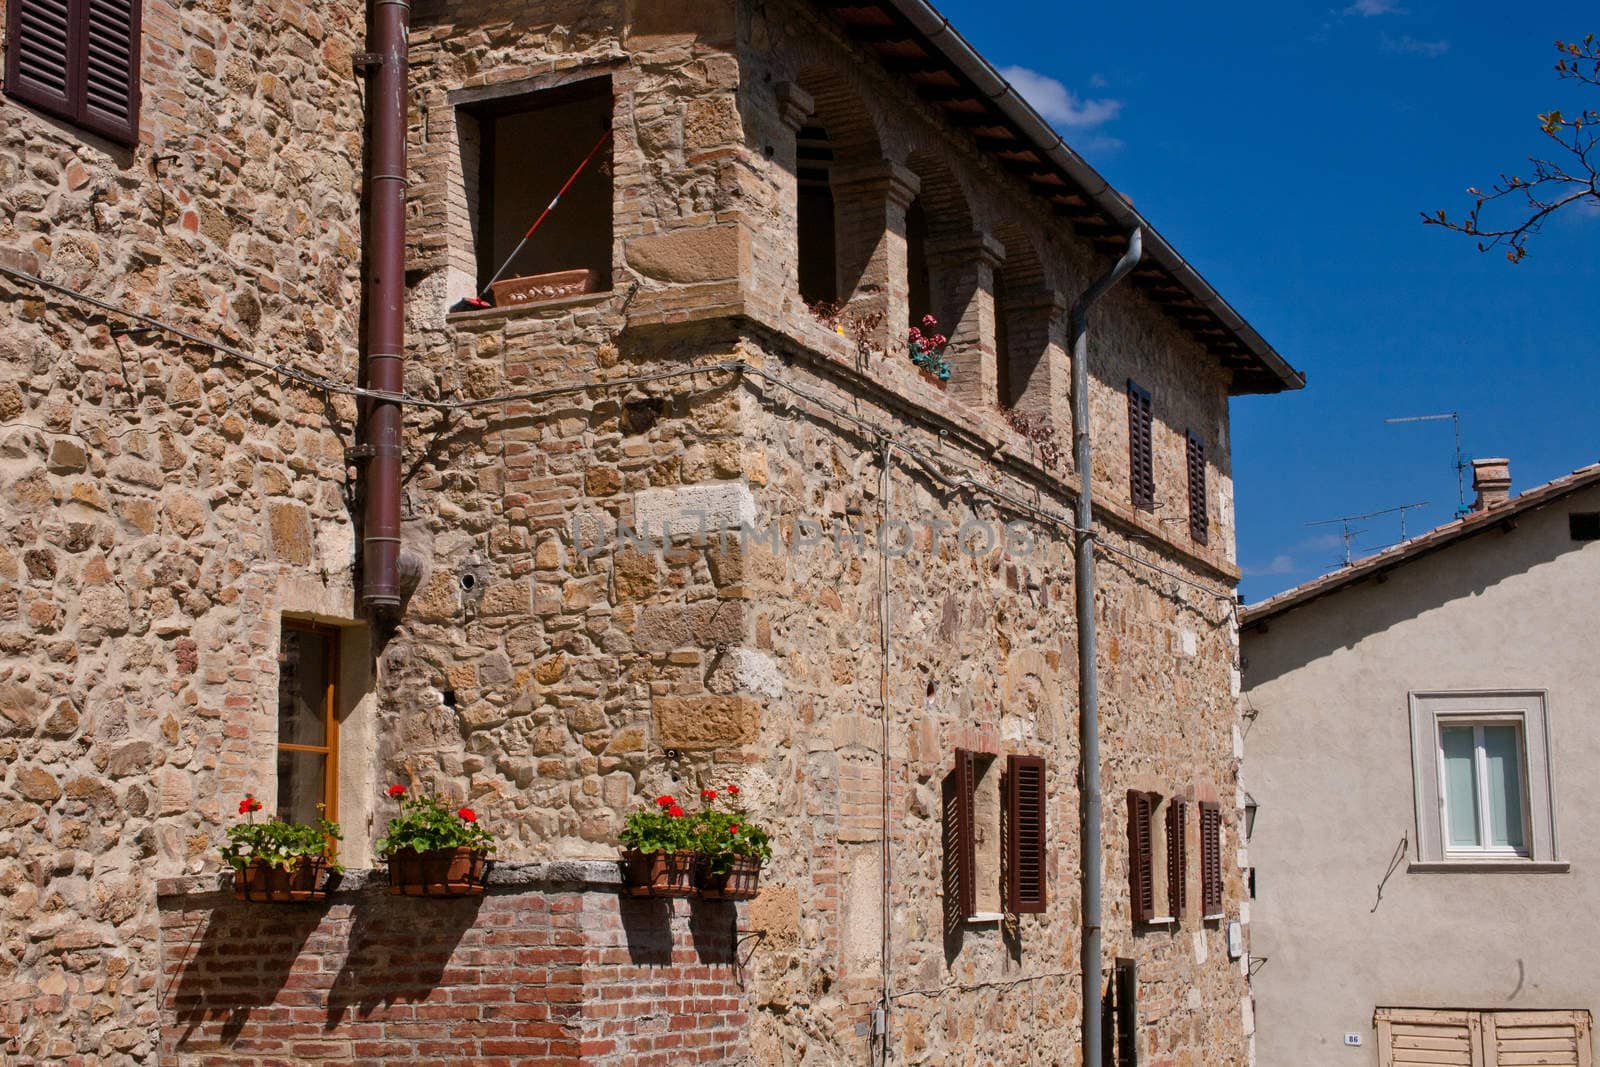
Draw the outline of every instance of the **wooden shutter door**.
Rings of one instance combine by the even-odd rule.
[[[1169,914],[1175,919],[1181,920],[1185,912],[1187,884],[1185,805],[1181,799],[1174,798],[1169,804],[1166,816],[1167,850],[1167,870]]]
[[[1478,1012],[1437,1010],[1379,1008],[1375,1014],[1380,1067],[1485,1067],[1480,1017]]]
[[[1043,913],[1046,909],[1046,823],[1046,761],[1041,757],[1012,755],[1007,758],[1006,786],[1007,848],[1007,910],[1014,914]]]
[[[1207,470],[1204,441],[1191,431],[1186,434],[1186,457],[1188,481],[1189,527],[1192,540],[1200,544],[1208,543],[1209,519],[1207,509]]]
[[[73,61],[81,34],[74,18],[76,3],[71,0],[8,0],[5,91],[9,95],[56,115],[71,118],[74,112],[73,89],[76,80]]]
[[[1221,853],[1221,820],[1219,807],[1213,803],[1201,803],[1200,808],[1201,845],[1202,849],[1202,917],[1218,916],[1223,911],[1223,883]]]
[[[140,0],[78,0],[87,6],[86,30],[81,37],[83,53],[81,65],[83,84],[78,122],[121,143],[136,142],[139,95]]]
[[[956,791],[954,841],[956,849],[955,863],[959,908],[962,917],[970,917],[976,913],[975,787],[976,779],[976,754],[969,750],[957,750],[955,770]]]
[[[1153,444],[1152,437],[1153,412],[1150,394],[1130,379],[1127,383],[1129,430],[1130,490],[1131,501],[1136,509],[1151,510],[1154,506]]]
[[[1592,1044],[1589,1013],[1585,1011],[1531,1011],[1527,1012],[1483,1012],[1483,1044],[1486,1067],[1515,1067],[1533,1064],[1560,1067],[1592,1067]]]
[[[1131,915],[1133,923],[1145,923],[1155,917],[1153,877],[1153,849],[1151,840],[1152,794],[1130,789],[1127,794],[1128,804],[1128,861]]]

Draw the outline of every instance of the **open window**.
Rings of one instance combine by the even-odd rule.
[[[278,657],[277,816],[292,823],[315,824],[325,809],[327,819],[338,821],[338,734],[340,699],[340,634],[337,629],[308,622],[285,620],[282,627]]]
[[[798,280],[801,298],[809,305],[832,304],[839,300],[837,269],[836,213],[831,178],[835,155],[827,130],[820,125],[806,125],[797,132],[797,210]]]
[[[520,96],[476,102],[462,107],[457,114],[463,176],[474,243],[478,290],[483,291],[498,272],[503,283],[510,279],[534,279],[519,285],[502,285],[496,292],[496,304],[522,304],[611,289],[613,238],[613,198],[611,128],[613,108],[611,78],[600,76]]]

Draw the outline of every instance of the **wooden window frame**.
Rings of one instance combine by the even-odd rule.
[[[1155,489],[1153,451],[1153,406],[1151,394],[1130,378],[1127,382],[1130,494],[1132,505],[1138,510],[1151,511],[1155,510]]]
[[[1204,440],[1191,429],[1185,433],[1185,440],[1190,536],[1195,543],[1203,545],[1208,544],[1209,534],[1207,459]]]
[[[1529,813],[1527,742],[1522,722],[1519,718],[1498,719],[1486,717],[1459,718],[1440,714],[1435,720],[1435,739],[1441,807],[1441,831],[1445,856],[1482,857],[1525,859],[1532,856],[1528,844],[1533,839]],[[1523,846],[1493,846],[1488,798],[1490,787],[1483,733],[1486,726],[1506,726],[1515,730],[1517,755],[1517,785]],[[1448,841],[1450,807],[1444,774],[1443,735],[1447,728],[1471,729],[1473,736],[1473,782],[1479,843],[1475,845],[1455,845]]]
[[[128,79],[126,87],[127,122],[115,120],[93,106],[89,89],[89,49],[93,0],[62,0],[68,22],[64,71],[65,94],[22,77],[22,9],[27,0],[6,0],[6,27],[4,92],[8,97],[127,147],[138,143],[141,97],[142,0],[128,0]]]
[[[338,822],[339,743],[338,738],[340,689],[339,685],[342,632],[336,627],[298,619],[286,618],[281,621],[281,633],[296,632],[312,634],[324,640],[326,649],[327,678],[323,707],[324,745],[316,746],[276,741],[275,751],[320,754],[325,756],[324,771],[323,802],[325,815],[331,821]]]

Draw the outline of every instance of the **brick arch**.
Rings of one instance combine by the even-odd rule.
[[[826,131],[827,139],[835,155],[836,167],[875,165],[882,160],[882,149],[875,119],[862,94],[843,74],[828,66],[813,63],[800,68],[793,81],[813,98],[814,108],[807,125]]]
[[[929,238],[935,240],[969,236],[975,232],[974,218],[969,199],[953,168],[932,149],[915,149],[906,158],[906,166],[921,182],[916,202],[927,216]]]
[[[1005,259],[994,275],[996,382],[995,401],[1003,408],[1015,408],[1042,413],[1051,407],[1048,354],[1051,337],[1053,294],[1038,244],[1021,222],[1009,218],[995,227],[995,236],[1004,247]]]

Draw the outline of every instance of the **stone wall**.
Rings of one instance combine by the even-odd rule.
[[[245,789],[272,793],[277,621],[283,611],[354,622],[350,575],[353,546],[343,450],[352,437],[355,406],[158,332],[116,333],[133,322],[0,275],[0,943],[0,1061],[53,1063],[77,1055],[112,1062],[156,1056],[157,878],[212,867],[225,813]],[[0,263],[277,360],[353,381],[359,309],[361,87],[349,64],[365,33],[363,5],[342,3],[186,3],[146,0],[143,18],[143,109],[138,146],[124,149],[0,99]]]
[[[500,1039],[460,1017],[341,1018],[327,1047],[322,1029],[346,979],[388,990],[351,945],[406,903],[356,894],[299,920],[207,895],[157,898],[156,880],[215,869],[215,843],[241,793],[273,796],[277,630],[285,613],[345,626],[340,808],[346,865],[370,864],[382,783],[399,780],[473,804],[510,861],[611,858],[622,819],[646,797],[736,782],[779,842],[762,897],[749,906],[739,1055],[761,1063],[860,1062],[881,983],[882,878],[890,876],[891,1039],[905,1060],[1056,1058],[1077,1042],[1077,806],[1069,463],[1022,437],[995,406],[994,267],[1027,292],[1037,361],[1018,400],[1068,449],[1064,307],[1107,264],[804,5],[418,1],[414,11],[407,392],[476,406],[406,409],[405,539],[427,568],[400,617],[370,633],[356,618],[350,469],[356,405],[160,334],[110,335],[123,322],[0,276],[1,684],[0,903],[6,910],[0,1048],[23,1063],[79,1054],[135,1060],[211,1052],[341,1056],[347,1042]],[[348,72],[363,13],[347,7],[179,9],[147,8],[145,132],[131,157],[6,105],[0,243],[9,264],[346,382],[356,376],[360,85]],[[1236,781],[1227,375],[1144,296],[1124,286],[1096,310],[1094,381],[1108,888],[1107,952],[1139,959],[1146,1062],[1242,1062],[1244,982],[1215,923],[1133,932],[1128,922],[1121,793],[1131,787],[1223,800],[1232,843]],[[600,74],[612,79],[613,290],[513,311],[446,313],[475,283],[470,131],[456,108]],[[906,315],[904,210],[919,192],[939,206],[946,289],[964,292],[957,385],[942,390],[914,372],[889,327],[862,348],[821,325],[795,294],[794,129],[821,114],[855,169],[839,185],[859,281],[851,305]],[[1045,915],[944,927],[943,783],[957,747],[1049,759],[1050,907]],[[1157,512],[1129,507],[1124,383],[1131,375],[1155,395]],[[1188,541],[1182,434],[1194,427],[1210,445],[1210,545]],[[531,897],[495,895],[426,951],[456,953]],[[372,995],[421,1012],[472,983],[452,962],[430,983]],[[276,946],[237,1004],[217,983],[255,936]],[[157,951],[215,932],[215,964],[162,975]],[[965,553],[956,533],[964,522],[1019,523],[1023,543]],[[882,616],[888,610],[889,871],[883,871]],[[917,531],[882,582],[875,537],[886,516]],[[159,991],[173,977],[194,991],[183,1016]],[[1228,863],[1228,917],[1245,917],[1238,872]],[[549,895],[603,917],[613,897]],[[883,440],[892,441],[887,514],[880,486]]]
[[[743,1062],[744,996],[736,960],[738,914],[733,904],[636,900],[615,893],[615,866],[597,872],[566,864],[567,870],[501,869],[486,897],[450,900],[394,897],[356,873],[323,904],[305,906],[234,903],[230,894],[174,880],[161,895],[161,1043],[163,1063],[271,1063],[432,1062],[559,1067],[578,1062],[603,1067],[662,1067],[677,1063],[732,1064]]]

